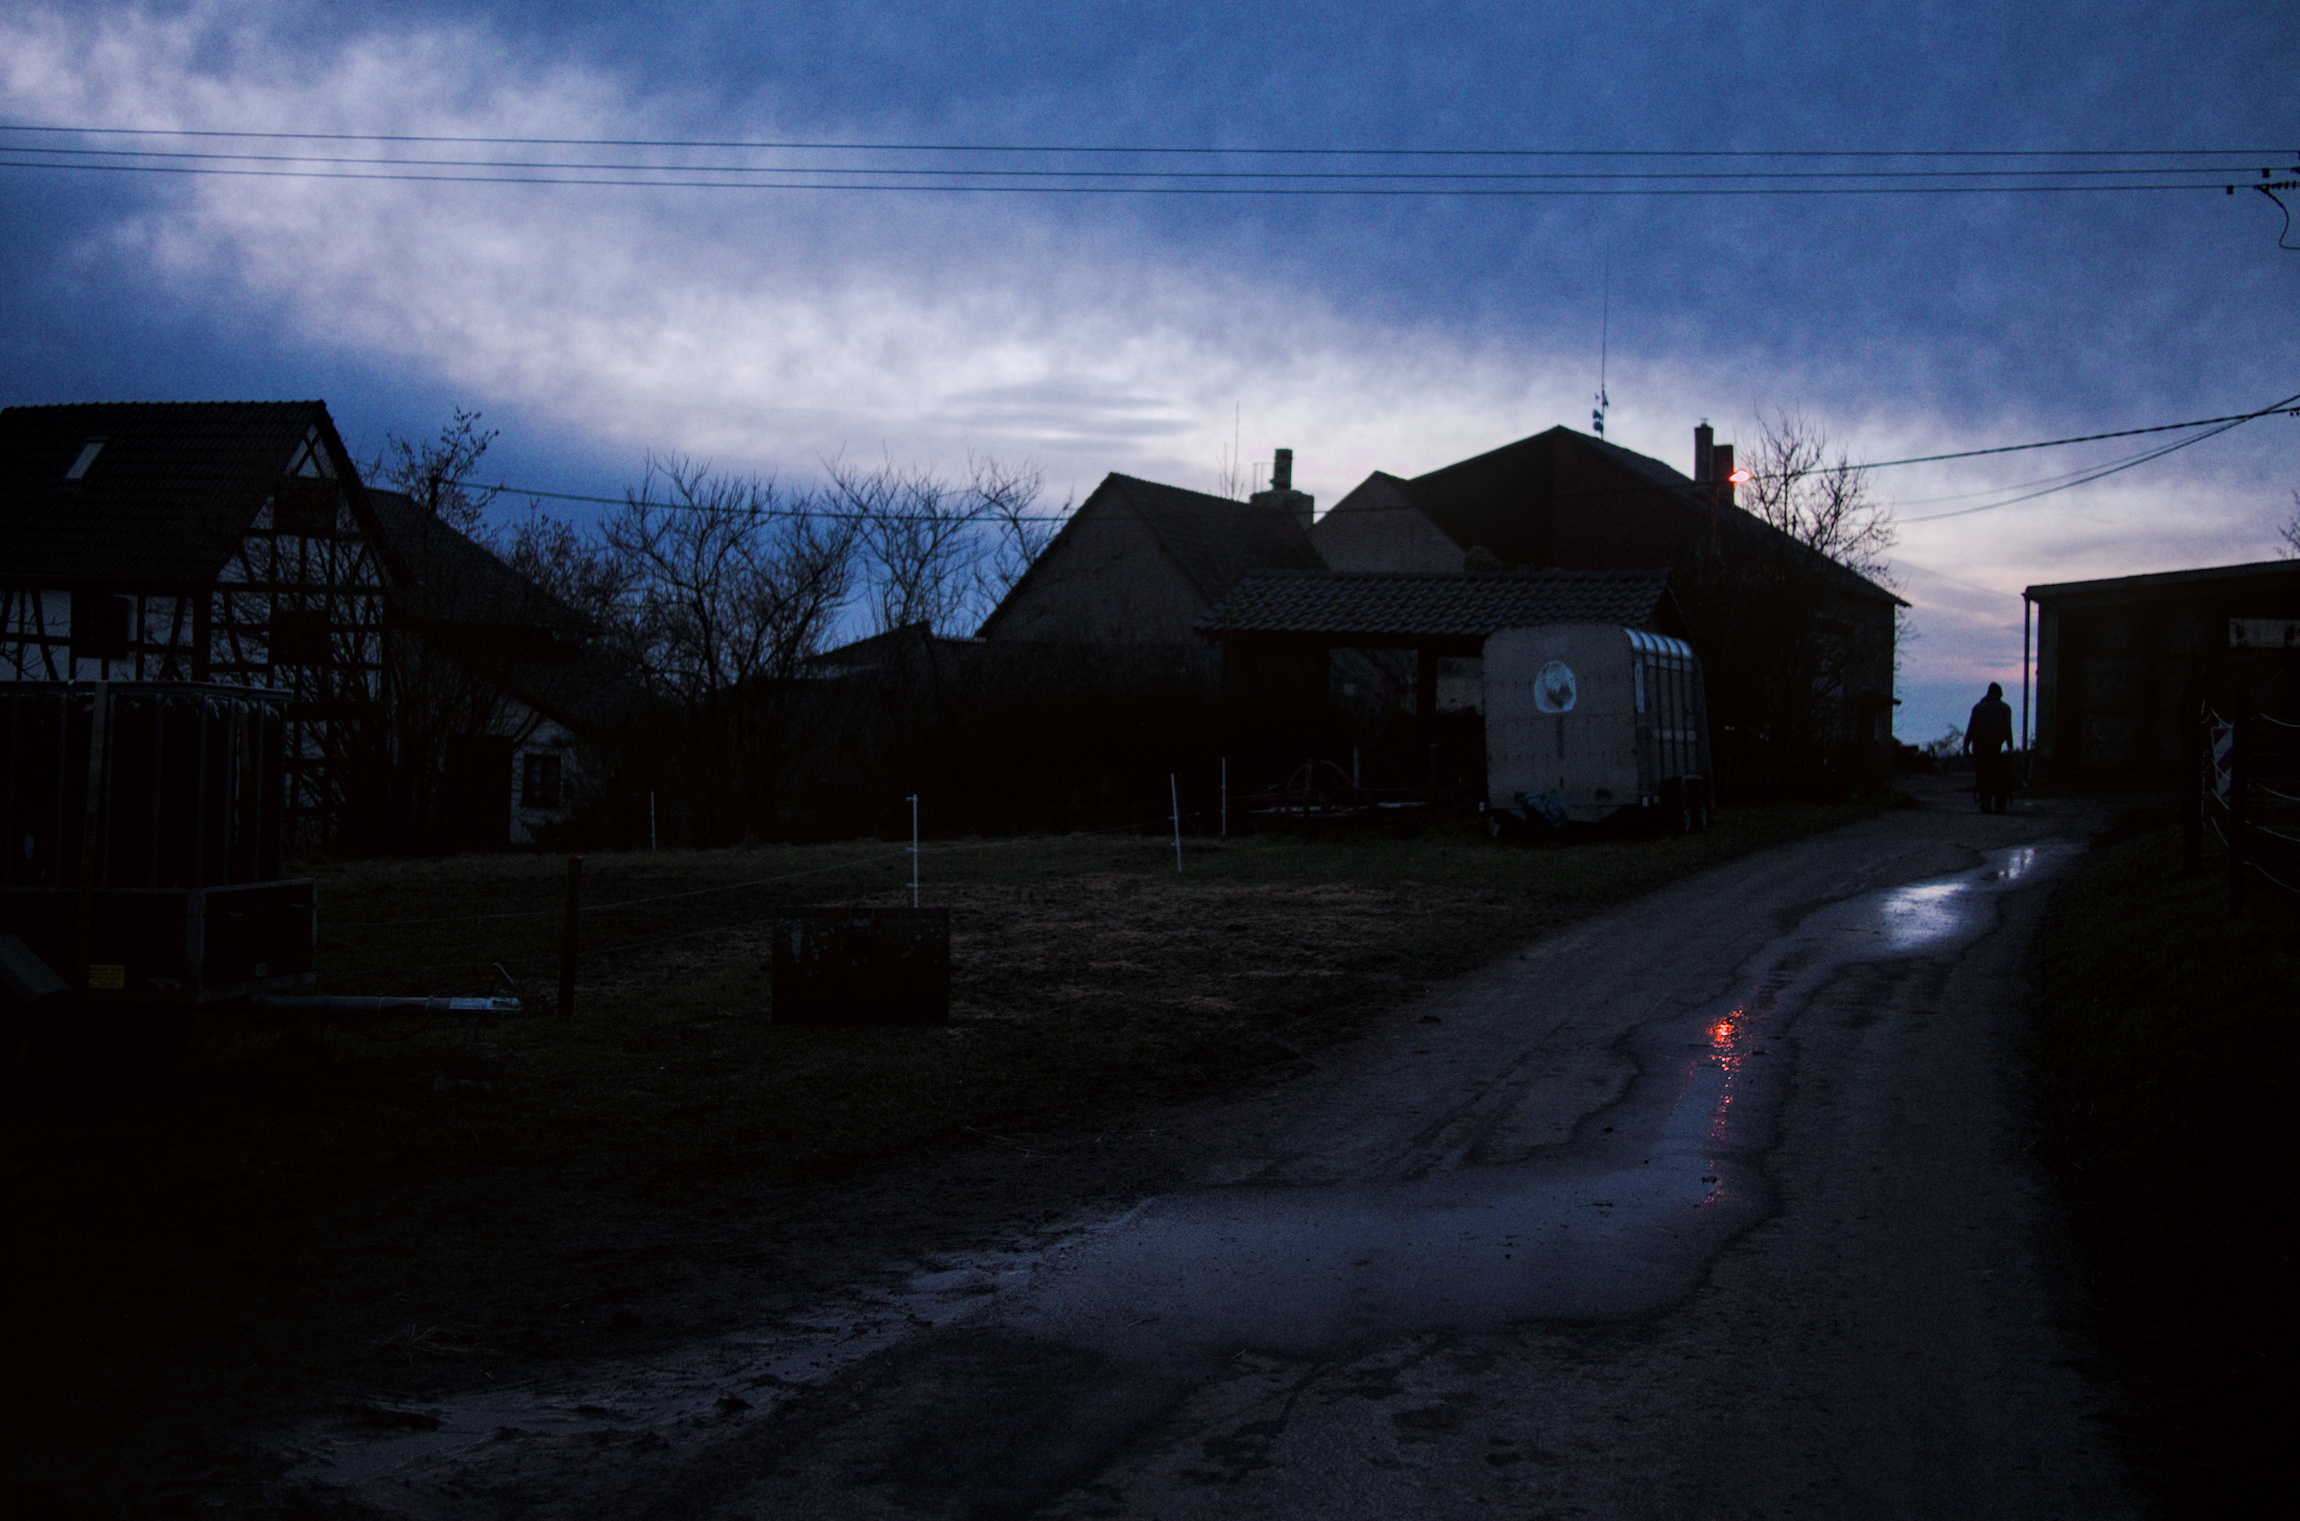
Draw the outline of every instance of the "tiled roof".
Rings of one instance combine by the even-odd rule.
[[[1600,497],[1553,497],[1558,449],[1577,449],[1605,461],[1659,497],[1679,509],[1688,525],[1706,524],[1712,513],[1705,489],[1664,462],[1561,425],[1404,482],[1402,490],[1429,519],[1464,548],[1481,543],[1505,560],[1526,561],[1540,558],[1531,533],[1536,503],[1552,503],[1556,509],[1603,513],[1609,504]],[[1790,543],[1786,535],[1743,508],[1727,505],[1719,512],[1730,555],[1736,545],[1759,545],[1771,550]],[[1848,595],[1901,602],[1892,592],[1825,557],[1819,560],[1822,574]]]
[[[1550,571],[1496,573],[1333,572],[1247,575],[1198,627],[1206,635],[1253,632],[1426,637],[1485,636],[1504,628],[1585,622],[1648,626],[1668,596],[1666,572]]]
[[[411,575],[413,583],[399,594],[402,606],[418,618],[471,626],[546,630],[573,635],[585,631],[583,618],[486,549],[417,504],[404,493],[370,488],[366,494],[386,545]]]
[[[1221,599],[1243,573],[1272,570],[1323,570],[1323,562],[1299,523],[1283,508],[1246,503],[1114,473],[1106,478],[1102,490],[1119,493],[1143,519],[1208,603]]]
[[[127,403],[24,407],[0,409],[0,570],[13,579],[51,582],[100,581],[122,584],[205,582],[218,572],[311,427],[333,436],[322,402],[273,402]],[[64,479],[87,442],[107,440],[82,480]]]

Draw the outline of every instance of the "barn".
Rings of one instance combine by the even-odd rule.
[[[2023,595],[2036,611],[2037,643],[2034,756],[2039,775],[2059,780],[2156,784],[2177,776],[2186,763],[2195,708],[2207,700],[2226,712],[2238,699],[2291,719],[2300,719],[2300,656],[2283,647],[2255,647],[2240,625],[2300,621],[2300,560],[2279,560],[2027,587]]]

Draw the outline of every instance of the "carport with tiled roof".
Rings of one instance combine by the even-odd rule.
[[[1199,633],[1223,649],[1223,699],[1245,783],[1254,786],[1303,759],[1305,749],[1355,747],[1334,720],[1327,684],[1335,650],[1410,651],[1414,692],[1409,755],[1425,774],[1412,782],[1471,782],[1483,767],[1482,722],[1472,715],[1440,713],[1439,686],[1442,667],[1480,658],[1485,640],[1500,629],[1563,623],[1607,623],[1683,637],[1686,631],[1664,571],[1550,571],[1485,573],[1277,571],[1243,576],[1198,626]],[[1408,755],[1405,738],[1393,735],[1389,747]]]

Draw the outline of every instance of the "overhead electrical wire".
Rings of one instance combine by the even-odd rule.
[[[1421,157],[1818,159],[1921,158],[2245,157],[2280,156],[2285,149],[2256,147],[2104,149],[1594,149],[1458,147],[1336,147],[1158,144],[1079,144],[883,143],[827,140],[538,137],[496,135],[393,134],[228,129],[100,127],[51,124],[0,124],[0,131],[98,136],[162,136],[251,140],[390,142],[475,145],[819,150],[830,151],[1064,154]]]
[[[1984,498],[2074,481],[2078,477],[2098,468],[2102,462],[2096,461],[2088,465],[2022,481],[1996,484],[1986,488],[1954,492],[1920,498],[1897,497],[1891,505],[1897,510],[1956,502],[1969,502]],[[2150,450],[2141,450],[2118,458],[2137,462]]]
[[[2253,420],[2278,414],[2300,415],[2300,392],[2266,407],[2245,413],[1971,450],[1874,462],[1855,467],[1864,470],[1973,458],[2128,437],[2202,428],[2210,431],[2057,477],[2045,477],[2044,482],[2061,482],[2008,500],[1949,512],[1902,519],[1903,523],[1919,523],[1966,515],[2040,497],[2132,468]],[[606,496],[551,491],[503,484],[466,484],[465,491],[490,498],[505,496],[611,506],[643,505],[656,510],[702,510],[698,504],[645,496]],[[887,514],[820,508],[736,508],[756,517],[844,521],[879,521]],[[942,517],[937,521],[997,521],[1062,522],[1066,513],[1009,513],[979,510]],[[1579,495],[1631,494],[1651,488],[1630,486],[1617,493],[1575,493]],[[1418,510],[1407,503],[1391,509],[1374,508],[1365,510]]]
[[[277,178],[675,188],[1021,194],[1448,197],[2055,194],[2133,190],[2234,190],[2226,181],[2166,180],[2170,177],[2251,173],[2254,165],[2135,162],[2272,156],[2265,149],[1842,149],[1740,150],[1294,147],[1219,145],[887,143],[758,139],[596,138],[88,126],[0,123],[0,134],[293,143],[342,143],[906,154],[1264,158],[1764,162],[1960,161],[1981,167],[1887,169],[1355,170],[972,168],[912,164],[734,165],[456,158],[406,158],[125,148],[44,147],[0,141],[0,168]],[[2287,409],[2296,397],[2255,413],[1869,463],[1865,469],[1932,463],[2197,428],[2213,430],[2101,466],[2017,486],[2023,496],[1904,520],[1915,524],[1988,511],[2081,485],[2161,457],[2254,418]],[[500,493],[620,506],[620,498],[497,487]],[[764,516],[859,518],[833,509],[763,509]],[[2075,167],[2002,167],[2073,158]]]
[[[2290,403],[2300,400],[2299,395],[2260,410],[2210,418],[1972,450],[1911,457],[1867,463],[1860,468],[1875,469],[1979,457],[2210,426],[2242,423],[2290,409]]]
[[[2154,460],[2218,435],[2257,418],[2294,411],[2293,403],[2300,402],[2299,392],[2268,407],[2221,421],[2220,425],[2189,437],[2174,441],[2136,456],[2108,464],[2074,479],[1999,501],[1950,511],[1902,519],[1903,523],[1914,524],[1967,516],[2029,501],[2092,482]]]
[[[595,175],[418,173],[241,168],[171,164],[108,164],[0,159],[0,168],[72,172],[337,181],[779,191],[860,192],[891,194],[1530,198],[1966,195],[2011,195],[2224,190],[2224,181],[2132,184],[1950,185],[1585,186],[1373,185],[1202,185],[1159,183],[1033,184],[966,182],[932,184],[886,181],[704,180],[651,177],[608,178]],[[709,172],[685,166],[675,173]]]
[[[19,147],[0,150],[79,158],[133,158],[184,161],[407,168],[480,168],[495,170],[619,171],[653,173],[769,174],[854,174],[891,177],[1151,179],[1417,181],[1661,181],[1861,179],[1991,179],[2064,177],[2073,172],[2057,168],[2021,169],[1591,171],[1477,170],[1094,170],[1048,169],[778,165],[649,164],[531,159],[374,158],[305,154],[224,153],[183,150]],[[2120,166],[2072,171],[2091,176],[2140,176],[2206,172],[2192,168]],[[117,167],[59,162],[56,167]],[[2218,172],[2247,172],[2250,164]]]
[[[2128,190],[2230,190],[2227,176],[2252,174],[2257,163],[2198,162],[2269,156],[2255,150],[1696,150],[1349,148],[814,142],[795,140],[577,138],[94,127],[25,124],[0,127],[0,168],[88,172],[377,181],[863,192],[1264,196],[1485,196],[2055,194]],[[652,150],[839,155],[834,163],[660,163],[631,158],[408,157],[380,150],[401,145]],[[1214,168],[1167,165],[1109,168],[1046,163],[1063,158],[1303,160],[1511,161],[1513,168]],[[169,138],[219,142],[375,145],[380,151],[361,155],[148,147],[45,146],[16,137]],[[1019,156],[1031,166],[889,162],[889,155]],[[1645,168],[1664,160],[1736,167]],[[1537,166],[1558,160],[1584,165],[1570,170]],[[1641,167],[1589,168],[1606,160]],[[1866,167],[1895,160],[1912,167]]]

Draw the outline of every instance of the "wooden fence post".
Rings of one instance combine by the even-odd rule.
[[[2183,848],[2183,875],[2194,876],[2201,871],[2201,852],[2208,793],[2211,783],[2209,722],[2202,698],[2192,691],[2187,707],[2185,742],[2191,770],[2188,792],[2182,804]]]
[[[2229,860],[2227,895],[2228,911],[2232,919],[2241,917],[2245,862],[2246,792],[2249,768],[2247,751],[2250,734],[2250,703],[2239,698],[2235,703],[2231,720],[2229,790],[2227,805]]]
[[[567,861],[567,877],[564,924],[559,976],[558,1011],[562,1018],[571,1017],[574,1011],[579,942],[579,922],[583,856],[570,856]]]

